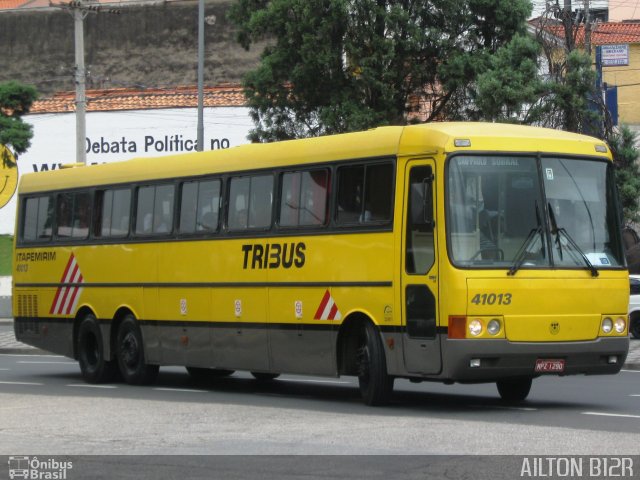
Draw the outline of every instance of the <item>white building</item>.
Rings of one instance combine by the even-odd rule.
[[[126,160],[137,157],[149,157],[184,152],[195,151],[197,133],[197,93],[194,87],[174,89],[135,90],[127,89],[87,91],[88,99],[86,121],[86,149],[87,165]],[[75,93],[67,92],[37,101],[29,114],[23,118],[33,126],[34,135],[29,150],[17,159],[19,176],[29,173],[58,169],[62,165],[76,162],[76,119],[74,103]],[[237,86],[208,87],[205,91],[204,126],[204,150],[227,148],[246,143],[249,131],[253,127],[241,88]],[[15,226],[16,192],[13,197],[0,211],[0,234],[13,234]]]

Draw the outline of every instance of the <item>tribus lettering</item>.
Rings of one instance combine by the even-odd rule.
[[[242,251],[244,252],[243,269],[276,269],[282,267],[286,269],[293,267],[300,268],[304,266],[305,260],[305,252],[306,247],[303,242],[293,243],[273,243],[264,245],[260,244],[248,244],[242,245]]]

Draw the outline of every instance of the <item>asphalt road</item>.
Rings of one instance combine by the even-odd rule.
[[[15,341],[10,321],[0,321],[0,480],[17,461],[9,456],[30,454],[32,459],[73,462],[74,469],[56,478],[135,479],[321,479],[510,479],[525,476],[561,478],[544,469],[545,461],[566,460],[563,455],[586,455],[569,459],[583,463],[583,473],[572,478],[640,477],[640,340],[633,340],[625,369],[620,375],[600,377],[537,378],[527,402],[514,408],[501,404],[494,385],[455,386],[397,381],[392,405],[382,408],[367,408],[360,400],[355,379],[284,376],[273,382],[261,383],[244,373],[210,384],[195,384],[182,368],[163,368],[156,386],[134,387],[123,384],[92,386],[82,381],[76,361],[46,354]],[[589,470],[634,454],[630,458],[632,470]],[[527,475],[525,461],[543,468]]]
[[[581,377],[545,377],[535,380],[528,401],[519,406],[503,406],[494,385],[446,385],[397,381],[392,405],[378,409],[362,405],[354,379],[286,376],[264,384],[243,373],[209,384],[195,384],[182,368],[163,368],[156,386],[138,387],[120,384],[93,386],[82,382],[77,363],[63,357],[2,354],[0,360],[0,454],[12,455],[18,452],[45,452],[58,455],[131,454],[185,455],[194,454],[309,455],[490,454],[543,455],[638,454],[640,442],[640,371],[624,371],[615,376]]]

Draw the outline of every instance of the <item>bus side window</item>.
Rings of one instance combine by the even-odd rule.
[[[273,197],[273,175],[263,175],[251,178],[251,184],[249,210],[249,228],[255,228],[264,229],[269,228],[271,224]]]
[[[229,230],[234,231],[248,228],[247,227],[248,196],[250,187],[250,180],[247,176],[240,178],[233,178],[230,180],[229,193],[229,200],[227,226]]]
[[[363,199],[362,199],[364,183],[364,167],[360,165],[358,166],[349,166],[338,168],[337,207],[337,214],[336,221],[340,224],[353,224],[358,222],[362,212]]]
[[[46,240],[51,239],[53,219],[53,202],[51,196],[42,196],[29,198],[24,201],[24,206],[22,222],[22,240],[29,241]]]
[[[135,233],[144,235],[155,234],[164,234],[172,232],[173,216],[174,194],[175,189],[174,185],[159,185],[155,186],[145,186],[138,189]]]
[[[389,163],[366,166],[366,174],[364,212],[363,222],[374,222],[387,221],[391,220],[393,187],[393,164]]]
[[[56,236],[59,238],[71,237],[72,219],[72,211],[73,199],[71,194],[66,193],[57,195],[56,210]]]
[[[91,195],[88,193],[62,193],[57,196],[56,220],[57,222],[56,236],[59,238],[73,238],[82,239],[88,237],[91,211]]]
[[[261,175],[250,177],[240,177],[232,178],[230,182],[230,187],[227,226],[230,231],[235,231],[247,229],[265,229],[270,227],[273,199],[273,175]]]
[[[340,224],[364,224],[388,222],[391,218],[393,199],[393,163],[379,163],[378,164],[345,166],[338,169],[337,215],[335,220]]]
[[[326,225],[328,198],[328,187],[329,177],[327,169],[318,169],[313,171],[290,172],[282,174],[281,181],[280,215],[278,224],[285,227],[312,226]]]
[[[153,217],[153,234],[159,234],[170,233],[173,228],[173,218],[174,192],[175,188],[174,185],[159,185],[155,187],[155,193]]]
[[[207,181],[196,181],[183,183],[182,188],[178,232],[184,234],[192,234],[198,232],[215,232],[218,228],[218,218],[220,198],[220,180],[209,180]]]
[[[73,222],[71,235],[75,238],[88,238],[92,207],[92,198],[90,193],[78,193],[74,195]]]
[[[116,189],[96,192],[96,205],[97,219],[94,231],[96,236],[101,237],[126,237],[129,232],[129,226],[131,202],[131,189]]]

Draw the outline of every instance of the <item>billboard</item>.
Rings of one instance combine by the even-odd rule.
[[[602,66],[625,66],[629,65],[629,44],[619,44],[617,45],[600,45],[602,58]]]
[[[87,112],[86,117],[86,135],[85,146],[88,165],[121,161],[137,157],[153,157],[195,151],[197,133],[197,108],[176,108],[172,109],[139,110],[104,112]],[[34,135],[29,150],[20,156],[17,162],[19,176],[29,173],[59,169],[64,164],[75,163],[75,112],[65,113],[31,114],[22,118],[33,126]],[[247,107],[209,107],[204,109],[204,150],[211,150],[228,148],[249,142],[247,137],[253,125]],[[15,223],[16,194],[0,210],[0,234],[13,234]]]

